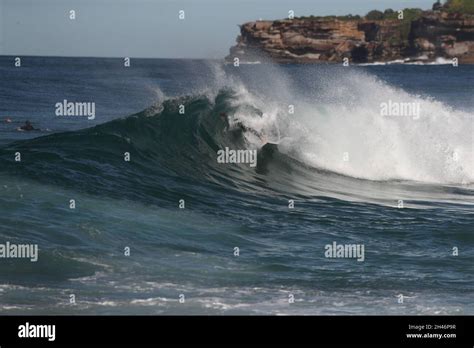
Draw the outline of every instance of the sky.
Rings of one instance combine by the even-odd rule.
[[[260,19],[280,19],[288,16],[288,10],[294,10],[295,16],[316,15],[327,15],[364,14],[373,9],[383,10],[389,8],[396,10],[408,7],[430,9],[435,0],[0,0],[0,55],[16,55],[113,57],[174,58],[222,58],[227,55],[239,32],[239,24]],[[70,19],[70,10],[75,10],[76,17],[74,21]],[[185,20],[179,18],[180,10],[184,10]]]

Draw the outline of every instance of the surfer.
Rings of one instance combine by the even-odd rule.
[[[220,112],[220,116],[224,121],[226,125],[225,130],[230,130],[233,132],[241,132],[241,134],[250,133],[251,133],[256,136],[262,141],[266,144],[266,137],[261,133],[256,130],[249,127],[245,125],[240,121],[238,121],[234,123],[232,129],[230,129],[230,123],[228,115],[224,112]]]
[[[23,131],[32,131],[37,129],[33,127],[33,126],[29,120],[25,121],[25,124],[18,128],[18,130]]]
[[[260,140],[264,141],[265,138],[263,134],[259,132],[254,129],[250,128],[246,126],[241,122],[240,121],[236,123],[235,126],[243,132],[248,132],[253,134],[259,138]]]

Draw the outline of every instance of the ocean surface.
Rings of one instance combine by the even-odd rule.
[[[474,314],[474,66],[416,65],[359,66],[242,64],[239,68],[218,61],[133,59],[127,69],[119,59],[23,57],[21,67],[14,67],[14,57],[0,57],[0,243],[38,244],[39,260],[0,258],[0,314],[385,314]],[[227,148],[259,151],[258,166],[217,162],[217,150]],[[64,101],[95,103],[95,118],[56,115],[55,105]],[[324,249],[333,243],[364,245],[364,261],[351,258],[327,258]],[[418,104],[419,114],[408,116],[381,115],[382,102]],[[22,132],[16,130],[28,119],[38,131]],[[279,145],[271,154],[260,150],[267,141]],[[21,162],[15,162],[15,153],[21,153]],[[70,199],[75,200],[76,208],[70,210]],[[131,161],[123,160],[127,151]]]

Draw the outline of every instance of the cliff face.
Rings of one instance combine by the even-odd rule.
[[[457,57],[462,62],[474,62],[474,17],[438,12],[424,12],[419,19],[407,24],[397,20],[376,20],[302,19],[250,22],[241,26],[241,34],[237,39],[237,45],[233,46],[227,59],[232,60],[236,57],[242,60],[258,60],[264,56],[281,63],[290,62],[306,63],[315,62],[341,62],[345,57],[354,62],[365,62],[384,61],[425,56],[431,59],[438,57],[452,58]]]
[[[474,64],[474,16],[464,16],[459,14],[437,13],[428,13],[412,23],[410,35],[410,42],[414,51],[425,55],[432,59],[439,56],[449,58],[458,57],[461,62]]]

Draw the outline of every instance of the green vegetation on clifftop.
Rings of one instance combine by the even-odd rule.
[[[454,12],[464,14],[474,14],[474,0],[447,0],[444,6],[443,5],[444,10],[448,11],[449,12]]]

